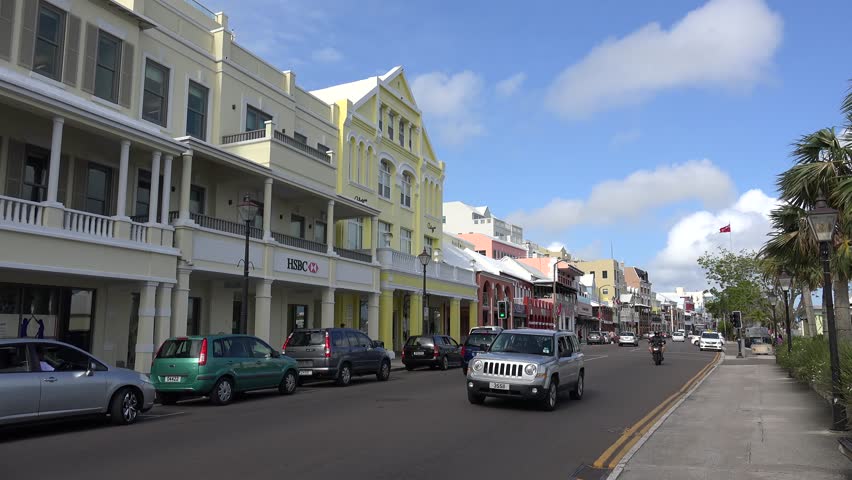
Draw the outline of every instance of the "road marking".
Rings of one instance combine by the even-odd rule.
[[[717,353],[711,362],[706,365],[679,389],[671,395],[632,426],[625,430],[619,438],[608,448],[603,452],[593,464],[594,468],[614,468],[620,460],[635,444],[656,422],[676,400],[690,390],[692,386],[706,374],[718,360],[720,354]]]
[[[584,356],[584,361],[586,362],[609,357],[609,355],[603,355],[601,356],[596,356],[591,358],[585,357]]]
[[[177,412],[165,414],[145,414],[140,417],[140,419],[157,419],[162,418],[179,415],[185,414],[187,412],[182,411],[178,412]]]

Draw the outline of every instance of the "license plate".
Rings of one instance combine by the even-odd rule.
[[[503,383],[489,382],[489,387],[490,389],[503,390],[509,390],[509,385],[505,383]]]
[[[299,370],[299,376],[312,376],[313,372],[314,371],[310,370],[302,369],[303,370]]]
[[[424,354],[424,352],[420,351],[416,351],[412,353],[414,354],[412,355],[417,356],[423,356]]]
[[[165,380],[166,383],[177,383],[181,382],[181,377],[179,376],[166,376],[164,380]]]

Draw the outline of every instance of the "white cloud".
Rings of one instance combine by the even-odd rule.
[[[640,103],[667,89],[697,87],[750,88],[765,78],[782,38],[783,23],[780,15],[770,10],[763,0],[711,0],[704,5],[690,12],[667,30],[656,22],[648,24],[622,38],[606,40],[591,50],[583,59],[564,70],[550,86],[547,98],[550,108],[562,115],[574,118],[585,117],[599,111]]]
[[[641,136],[641,132],[637,127],[632,129],[617,132],[611,137],[610,144],[613,146],[621,146],[627,144],[632,143],[638,140]]]
[[[519,72],[497,83],[495,89],[500,96],[507,97],[512,95],[521,87],[527,76],[524,72]]]
[[[326,63],[332,63],[337,62],[343,59],[343,54],[338,50],[332,47],[328,47],[316,50],[312,53],[312,59],[317,62]]]
[[[777,199],[767,196],[762,190],[754,189],[744,193],[731,206],[715,211],[702,210],[692,213],[680,219],[669,231],[665,248],[659,252],[651,263],[652,280],[657,291],[673,291],[675,287],[682,286],[688,289],[703,289],[708,287],[705,277],[697,262],[698,257],[709,251],[715,251],[719,246],[730,250],[732,242],[734,251],[746,249],[757,250],[763,245],[771,228],[768,216],[771,211],[779,205]],[[719,229],[729,224],[731,225],[731,234],[719,233]]]
[[[623,179],[605,181],[594,186],[588,198],[584,200],[555,198],[542,208],[527,212],[516,212],[509,216],[509,221],[520,224],[529,229],[537,229],[560,233],[569,227],[580,224],[612,224],[619,221],[638,217],[656,208],[686,200],[695,199],[702,201],[706,208],[720,208],[729,204],[735,195],[734,185],[729,175],[721,170],[708,159],[658,167],[652,171],[644,170],[636,171]]]
[[[469,139],[483,134],[485,130],[477,111],[483,87],[483,79],[474,72],[466,70],[451,75],[441,72],[432,72],[415,77],[412,82],[412,89],[418,105],[432,121],[432,129],[436,129],[442,140],[452,145],[458,145]]]

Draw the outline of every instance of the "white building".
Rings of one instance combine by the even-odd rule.
[[[523,249],[523,228],[494,217],[488,206],[475,207],[459,201],[443,202],[443,217],[444,231],[456,234],[462,233],[481,233],[503,241],[510,242]]]

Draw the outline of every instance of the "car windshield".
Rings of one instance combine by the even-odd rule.
[[[470,346],[474,346],[478,347],[479,345],[484,344],[491,345],[492,343],[498,335],[494,334],[477,333],[470,335],[464,345]]]
[[[201,340],[179,339],[172,340],[167,340],[163,345],[157,357],[160,358],[194,358],[198,356],[200,351]]]
[[[315,345],[325,345],[325,333],[322,331],[297,331],[292,334],[288,346],[301,347]]]
[[[716,333],[706,333],[706,332],[701,335],[701,338],[710,339],[718,339],[719,337],[720,336]]]
[[[516,353],[540,355],[552,355],[554,351],[553,344],[553,337],[546,335],[539,335],[508,333],[501,333],[489,348],[489,352]]]

